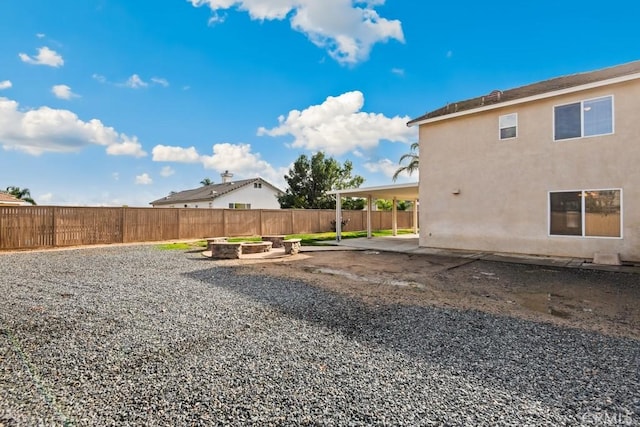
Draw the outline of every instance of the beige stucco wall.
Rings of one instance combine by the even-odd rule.
[[[592,258],[595,252],[618,252],[624,260],[640,260],[640,80],[609,86],[421,125],[420,130],[420,246],[485,251]],[[623,239],[548,236],[548,191],[602,189],[623,188]],[[606,95],[614,95],[614,134],[560,141],[553,141],[553,106]],[[510,113],[518,113],[518,135],[516,139],[499,140],[498,117]]]

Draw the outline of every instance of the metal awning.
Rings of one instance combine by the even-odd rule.
[[[392,233],[395,237],[397,233],[397,200],[407,200],[414,201],[414,207],[419,197],[419,183],[408,183],[406,184],[400,184],[384,186],[337,190],[331,190],[328,194],[336,195],[336,240],[341,241],[341,208],[341,198],[346,197],[363,198],[367,199],[367,237],[371,239],[371,213],[373,201],[377,199],[393,200],[392,209]],[[413,228],[415,233],[417,233],[417,209],[413,209]]]

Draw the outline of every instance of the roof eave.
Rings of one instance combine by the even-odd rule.
[[[633,80],[640,78],[640,73],[635,73],[627,75],[576,86],[526,97],[480,107],[430,118],[422,119],[418,118],[410,121],[407,124],[408,127],[436,122],[496,109],[549,98],[582,91]]]

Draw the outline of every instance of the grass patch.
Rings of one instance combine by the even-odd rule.
[[[234,243],[241,242],[260,242],[262,241],[260,236],[243,236],[239,237],[231,237],[226,240],[229,242],[236,242]]]
[[[166,243],[157,245],[156,248],[160,250],[186,250],[201,249],[206,248],[207,242],[203,240],[201,241],[186,242],[182,242]]]
[[[293,234],[285,236],[287,239],[300,238],[302,245],[321,245],[325,244],[329,241],[336,241],[336,232],[325,232],[323,233],[299,234]],[[367,237],[367,231],[342,231],[342,239]],[[392,236],[392,230],[380,230],[378,231],[372,231],[372,236],[375,237]],[[396,234],[413,234],[413,229],[398,229]]]

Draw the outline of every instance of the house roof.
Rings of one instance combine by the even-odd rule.
[[[0,205],[15,205],[13,206],[29,205],[29,203],[17,198],[14,196],[8,193],[0,191]]]
[[[268,185],[278,192],[282,192],[281,190],[269,183],[260,177],[249,179],[232,181],[225,183],[214,184],[202,186],[197,188],[173,193],[160,199],[150,202],[151,205],[161,205],[192,202],[199,201],[211,201],[218,197],[232,192],[255,182],[260,182]]]
[[[434,110],[408,122],[407,126],[411,126],[427,120],[492,106],[499,107],[505,104],[535,96],[605,81],[625,76],[629,76],[640,73],[640,60],[620,65],[594,71],[579,73],[555,78],[503,91],[495,90],[486,95],[448,104],[438,109]]]
[[[391,199],[395,198],[401,200],[417,200],[419,197],[419,183],[407,183],[405,184],[398,184],[374,187],[366,187],[360,188],[328,191],[328,194],[340,195],[340,197],[347,197],[366,198],[370,196],[376,199]]]

